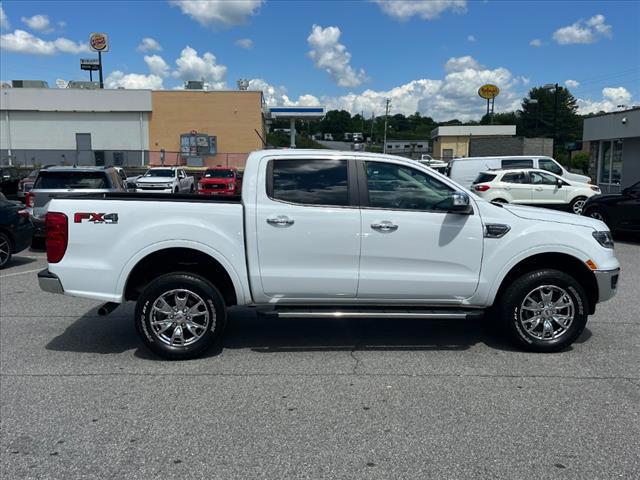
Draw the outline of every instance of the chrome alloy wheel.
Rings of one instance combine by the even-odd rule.
[[[567,332],[575,317],[575,306],[573,300],[566,290],[554,285],[543,285],[531,291],[525,298],[520,307],[520,324],[528,334],[537,339],[545,341],[557,339]]]
[[[5,236],[1,234],[0,239],[0,267],[5,265],[8,261],[10,257],[11,251],[11,246]]]
[[[159,296],[152,305],[150,323],[153,333],[161,342],[172,347],[182,347],[190,345],[198,341],[210,327],[211,322],[215,327],[215,313],[210,316],[206,303],[201,297],[192,291],[184,289],[175,289],[166,292]]]
[[[572,208],[574,213],[578,215],[580,215],[581,214],[586,201],[581,199],[574,202]]]

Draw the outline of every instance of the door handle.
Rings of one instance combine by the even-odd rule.
[[[375,223],[371,224],[371,228],[377,231],[384,233],[390,233],[395,231],[398,229],[398,225],[396,225],[389,221],[381,221],[383,222]]]
[[[267,218],[267,223],[273,226],[280,227],[286,227],[290,226],[294,224],[294,220],[286,216],[282,215],[279,216]]]
[[[536,187],[535,191],[536,190],[537,191],[541,191],[544,189],[541,187]]]

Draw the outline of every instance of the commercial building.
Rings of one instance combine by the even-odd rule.
[[[30,88],[2,88],[0,92],[0,164],[28,165],[41,164],[118,165],[143,165],[147,160],[146,152],[149,148],[149,117],[152,109],[151,92],[140,90],[97,90]]]
[[[153,108],[149,121],[150,163],[157,164],[161,162],[161,154],[164,149],[165,164],[185,164],[195,166],[243,166],[250,152],[262,148],[265,135],[263,113],[262,91],[221,91],[181,90],[179,91],[151,91]]]
[[[436,128],[431,132],[431,136],[433,143],[433,151],[432,156],[437,159],[448,160],[455,158],[466,157],[470,156],[470,142],[472,138],[492,138],[501,137],[506,138],[515,136],[516,132],[516,125],[489,125],[469,126],[457,125],[455,126],[441,126]]]
[[[428,139],[418,140],[392,140],[388,139],[386,143],[386,152],[390,154],[405,156],[411,158],[418,158],[423,154],[427,154],[430,152],[429,141]]]
[[[0,92],[0,164],[29,165],[59,164],[140,166],[154,164],[203,166],[243,166],[249,153],[264,146],[265,130],[262,91],[207,91],[181,90],[177,91],[23,88],[2,88]]]
[[[635,107],[627,110],[592,116],[584,120],[583,137],[583,143],[589,142],[590,162],[590,173],[604,193],[618,193],[624,188],[640,181],[640,107]]]

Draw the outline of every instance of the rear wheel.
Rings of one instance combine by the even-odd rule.
[[[580,336],[586,325],[588,314],[588,301],[583,288],[574,278],[560,271],[548,269],[526,273],[511,283],[502,294],[496,305],[503,330],[516,345],[527,350],[537,352],[555,352],[567,348]]]
[[[220,340],[226,321],[226,309],[222,294],[209,282],[200,276],[188,273],[172,273],[160,277],[151,282],[141,293],[136,306],[136,326],[139,334],[145,343],[154,353],[171,360],[186,359],[198,357]]]
[[[12,255],[12,247],[11,242],[7,235],[1,232],[0,233],[0,269],[4,268],[8,264],[11,259]]]
[[[586,197],[582,196],[578,197],[577,197],[570,203],[570,208],[572,212],[578,215],[580,215],[587,199]]]

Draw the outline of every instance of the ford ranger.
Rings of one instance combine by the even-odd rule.
[[[107,314],[123,302],[136,301],[135,324],[143,342],[156,353],[170,360],[197,357],[221,338],[229,306],[251,306],[268,314],[298,319],[335,317],[453,319],[480,316],[485,310],[515,344],[530,351],[551,352],[565,348],[580,336],[597,303],[610,299],[616,291],[620,265],[614,254],[612,237],[604,222],[572,214],[514,205],[500,205],[487,202],[446,177],[413,161],[388,155],[318,150],[266,150],[252,153],[248,158],[241,197],[113,193],[51,199],[46,217],[47,269],[38,274],[42,290],[104,301],[98,313]]]

